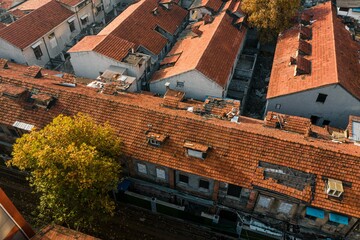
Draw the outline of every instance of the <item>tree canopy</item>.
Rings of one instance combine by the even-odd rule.
[[[106,218],[114,213],[115,205],[108,193],[115,188],[119,180],[120,166],[119,162],[121,142],[108,124],[98,125],[87,115],[79,114],[73,117],[60,115],[44,128],[40,130],[34,130],[18,139],[13,148],[13,158],[8,164],[30,172],[30,184],[40,196],[39,217],[45,220],[67,225],[74,228],[93,228],[95,222]]]
[[[300,0],[242,0],[241,8],[248,16],[248,20],[251,26],[255,27],[259,30],[260,34],[260,39],[264,41],[270,41],[276,38],[277,35],[288,28],[293,24],[292,20],[296,15],[299,9],[300,5]]]

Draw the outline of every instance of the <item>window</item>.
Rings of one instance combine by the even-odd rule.
[[[228,184],[228,186],[227,195],[235,197],[240,197],[241,192],[242,188],[238,186],[230,184]]]
[[[154,139],[150,139],[148,140],[149,144],[150,144],[154,146],[160,146],[160,142]]]
[[[281,203],[278,208],[278,212],[280,213],[289,214],[293,206],[293,204],[285,203],[286,202],[281,202]]]
[[[157,168],[156,169],[156,174],[157,178],[165,180],[166,176],[165,178],[165,170]]]
[[[2,127],[0,125],[0,134],[4,134],[5,133]]]
[[[206,155],[206,153],[190,149],[188,149],[188,152],[187,150],[189,156],[198,158],[205,159]]]
[[[189,180],[189,177],[181,174],[179,174],[179,182],[180,182],[188,184]]]
[[[260,207],[265,208],[269,208],[270,205],[272,201],[271,201],[272,199],[267,197],[261,196],[260,196],[258,200],[257,206],[258,205]]]
[[[320,219],[324,219],[325,215],[324,211],[316,208],[310,207],[306,207],[305,217],[311,220],[315,220],[314,221],[318,218]]]
[[[323,125],[322,123],[323,126],[331,124],[330,123],[330,121],[328,120],[323,120]]]
[[[137,166],[138,172],[145,174],[147,174],[147,169],[145,164],[137,163]]]
[[[304,216],[308,219],[315,221],[317,218],[318,217],[308,215]]]
[[[98,5],[96,8],[97,13],[101,12],[103,9],[103,5],[101,4],[102,5]]]
[[[41,59],[41,55],[42,57],[43,55],[42,51],[39,44],[38,46],[37,46],[34,48],[33,49],[35,56],[37,59]]]
[[[339,10],[339,11],[343,11],[348,12],[349,8],[344,7],[340,7]]]
[[[75,21],[73,20],[68,22],[69,26],[71,32],[74,32],[76,30],[75,25]]]
[[[313,115],[311,115],[310,119],[312,124],[316,125],[320,117]]]
[[[204,180],[200,180],[199,183],[199,188],[209,189],[209,181]]]
[[[317,98],[316,101],[317,102],[324,103],[328,95],[320,93],[319,93]]]
[[[81,22],[82,25],[86,25],[88,22],[88,15],[87,14],[85,15],[80,18]]]
[[[275,107],[275,109],[280,109],[281,108],[281,104],[276,104]]]
[[[8,129],[13,137],[20,137],[18,133],[15,129],[11,128]]]
[[[181,81],[177,82],[176,87],[182,87],[180,88],[184,87],[184,82],[179,82]]]

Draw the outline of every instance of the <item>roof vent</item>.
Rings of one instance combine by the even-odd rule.
[[[290,57],[290,60],[289,65],[295,65],[296,63],[296,58],[292,57]]]
[[[311,61],[310,61],[306,59],[300,55],[299,54],[296,61],[295,72],[295,76],[307,74],[310,74],[311,72]]]
[[[329,196],[336,197],[340,197],[344,191],[342,181],[331,179],[329,178],[327,181],[326,192]]]
[[[8,60],[6,59],[0,59],[0,69],[8,69],[9,68],[8,65]]]
[[[29,77],[36,78],[41,78],[43,76],[41,72],[41,70],[42,68],[38,66],[31,66],[29,67],[28,67],[26,71],[25,70],[24,75]]]
[[[152,11],[153,15],[155,15],[155,17],[158,13],[158,7],[154,8]]]
[[[167,137],[166,135],[153,132],[147,132],[146,136],[147,138],[148,143],[151,145],[159,147],[164,143]]]
[[[1,93],[6,96],[13,98],[18,98],[22,96],[27,90],[25,88],[21,87],[14,86],[10,85],[3,85],[1,86],[0,87],[0,93]]]
[[[308,13],[304,12],[303,12],[300,19],[301,24],[302,24],[306,26],[310,24],[311,24],[312,15]]]
[[[53,97],[46,94],[38,93],[40,94],[33,94],[30,98],[35,100],[35,105],[39,107],[48,108],[52,105],[50,104],[54,99]]]
[[[312,45],[309,43],[301,39],[299,39],[299,45],[298,47],[300,54],[305,55],[311,55],[312,49]]]
[[[308,27],[302,26],[300,26],[300,30],[299,35],[300,33],[300,39],[305,40],[310,40],[312,37],[312,29]]]

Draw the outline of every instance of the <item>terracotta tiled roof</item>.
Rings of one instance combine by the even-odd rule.
[[[16,4],[17,3],[13,0],[1,0],[0,3],[0,9],[4,9],[7,10],[12,7],[12,6]]]
[[[87,36],[80,41],[80,42],[70,49],[69,48],[68,52],[77,52],[94,51],[99,53],[110,58],[112,58],[118,61],[122,59],[127,56],[131,49],[135,48],[135,44],[133,43],[113,35],[98,35],[94,36]]]
[[[13,10],[10,12],[12,16],[13,15],[16,19],[18,19],[26,15],[27,14],[23,11],[19,9],[14,9],[16,10]]]
[[[222,6],[223,2],[222,0],[195,0],[189,8],[190,9],[192,9],[204,7],[208,8],[214,12],[218,12]]]
[[[212,23],[200,25],[198,29],[203,32],[201,36],[193,38],[189,37],[179,40],[174,46],[168,55],[170,56],[181,53],[181,55],[174,66],[162,69],[156,72],[152,77],[152,81],[156,81],[171,77],[192,70],[196,69],[207,77],[221,86],[226,87],[229,77],[242,43],[245,39],[246,32],[246,28],[242,28],[241,31],[232,25],[233,18],[228,15],[225,10],[231,5],[229,1],[225,6],[223,11],[217,15]]]
[[[30,13],[11,24],[5,28],[0,30],[0,37],[18,48],[23,49],[34,43],[61,23],[74,14],[69,10],[64,7],[59,3],[53,0],[36,10]]]
[[[160,6],[157,0],[140,0],[140,1],[130,6],[98,34],[101,35],[108,36],[105,40],[98,43],[103,45],[98,47],[101,49],[100,53],[113,58],[119,59],[132,48],[137,48],[141,46],[153,53],[154,55],[158,55],[168,42],[166,38],[154,29],[159,26],[170,34],[174,35],[176,31],[181,25],[187,15],[187,11],[174,3],[169,10],[168,10]],[[75,52],[79,49],[87,48],[89,44],[95,49],[96,44],[91,44],[91,40],[86,38],[73,47],[69,52]],[[152,13],[155,8],[156,10],[156,14]]]
[[[41,108],[24,108],[21,101],[5,96],[0,96],[0,122],[7,125],[11,125],[16,121],[32,124],[39,128],[43,127],[59,114],[73,115],[79,112],[89,114],[99,123],[107,122],[117,130],[123,142],[123,153],[127,156],[202,176],[252,189],[256,185],[305,201],[310,205],[360,218],[360,148],[351,143],[338,144],[330,141],[305,136],[301,134],[265,127],[263,121],[239,116],[239,123],[232,122],[215,118],[206,118],[183,109],[175,109],[162,107],[163,99],[143,94],[120,94],[113,96],[98,93],[96,89],[86,87],[81,85],[71,88],[63,87],[52,83],[60,81],[50,74],[43,76],[40,80],[24,76],[24,67],[9,63],[9,69],[0,69],[2,84],[22,86],[28,89],[37,88],[41,94],[57,95],[57,102],[48,110]],[[283,185],[262,177],[259,168],[259,161],[286,166],[293,169],[316,175],[313,199],[308,197],[309,191],[308,187],[301,191]],[[346,188],[341,202],[330,200],[324,191],[325,187],[324,177],[351,183],[351,187]],[[185,141],[211,146],[204,160],[189,159],[184,150]],[[155,148],[149,145],[146,140],[148,131],[169,136],[161,147]]]
[[[58,2],[60,2],[66,5],[71,6],[75,6],[84,1],[85,0],[61,0]]]
[[[26,1],[25,1],[21,4],[15,7],[12,11],[19,10],[26,11],[30,11],[35,10],[50,2],[52,0],[28,0]]]
[[[2,29],[6,27],[7,25],[3,23],[0,23],[0,29]]]
[[[287,131],[289,131],[299,133],[304,135],[308,135],[310,131],[311,122],[309,119],[295,116],[291,116],[277,113],[269,111],[265,119],[265,126],[281,129]]]
[[[50,225],[40,230],[40,232],[35,235],[31,240],[96,240],[97,238],[84,234],[74,230],[57,225]]]
[[[16,222],[17,226],[10,230],[12,231],[8,233],[8,234],[5,239],[16,239],[16,236],[22,239],[25,239],[25,236],[18,232],[22,231],[30,238],[35,235],[35,233],[32,229],[31,227],[16,208],[12,202],[1,188],[0,189],[0,201],[1,207],[3,207],[12,218],[12,220]],[[7,230],[10,228],[4,227],[3,226],[2,231]],[[5,216],[1,216],[2,221],[6,223],[6,220],[2,218]],[[20,231],[19,227],[22,227]],[[4,234],[4,232],[1,233]]]
[[[311,73],[299,76],[294,76],[294,66],[289,64],[290,57],[294,57],[299,45],[299,29],[297,26],[284,32],[278,40],[276,48],[268,91],[267,98],[271,98],[316,88],[332,84],[339,84],[343,87],[355,97],[360,99],[360,71],[359,56],[360,44],[352,40],[350,33],[345,28],[340,19],[336,18],[336,8],[332,7],[331,2],[322,3],[307,11],[312,14],[315,21],[307,27],[312,30],[312,39],[308,41],[312,45],[312,50],[310,56],[305,56],[311,63]],[[303,27],[303,32],[309,32],[306,27]]]

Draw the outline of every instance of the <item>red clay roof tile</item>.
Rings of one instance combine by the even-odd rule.
[[[221,86],[225,87],[230,76],[232,68],[235,63],[236,58],[242,44],[245,39],[247,29],[243,28],[241,31],[232,25],[232,18],[226,13],[226,9],[230,6],[230,1],[225,6],[223,11],[217,15],[212,23],[206,24],[199,22],[196,26],[202,32],[201,36],[194,38],[189,37],[179,40],[174,46],[168,55],[172,55],[181,52],[182,54],[174,65],[174,66],[158,70],[152,77],[152,81],[157,81],[183,73],[192,70],[196,69],[207,77]]]
[[[32,239],[33,240],[84,240],[96,240],[97,238],[84,234],[74,230],[57,225],[49,225],[44,228],[40,230],[40,232],[35,235]]]
[[[294,56],[299,44],[298,36],[299,32],[299,28],[295,27],[286,31],[279,37],[275,53],[269,86],[267,96],[268,99],[280,96],[316,88],[332,84],[339,84],[343,87],[355,97],[360,99],[360,66],[358,52],[360,49],[360,45],[352,39],[350,34],[345,28],[341,21],[336,15],[336,8],[332,7],[331,2],[327,2],[308,10],[311,15],[312,13],[314,22],[309,26],[312,30],[312,38],[309,42],[312,47],[311,55],[306,57],[311,63],[311,74],[300,76],[294,76],[293,66],[289,66],[288,62],[289,56]],[[308,27],[302,27],[301,31],[308,35],[310,31]]]
[[[141,94],[120,94],[112,96],[99,93],[94,89],[79,85],[73,88],[68,88],[53,84],[58,82],[59,78],[49,74],[40,79],[34,79],[23,76],[26,67],[9,63],[9,69],[0,69],[1,84],[20,85],[25,88],[30,89],[37,88],[40,93],[57,96],[57,102],[48,110],[41,108],[32,109],[24,108],[22,102],[5,96],[0,96],[0,124],[12,125],[15,121],[19,121],[34,125],[38,128],[42,128],[56,116],[60,114],[73,115],[79,112],[89,114],[99,123],[107,122],[117,130],[123,142],[123,152],[125,156],[148,161],[152,163],[252,189],[256,185],[278,192],[283,193],[290,197],[307,200],[309,188],[301,192],[263,178],[256,177],[259,161],[280,165],[285,165],[291,168],[316,175],[314,198],[310,205],[360,218],[360,147],[350,143],[339,144],[319,138],[306,137],[301,134],[265,127],[263,121],[239,116],[239,123],[222,120],[215,117],[211,118],[206,118],[183,109],[164,108],[162,98]],[[342,201],[338,202],[330,200],[324,191],[326,183],[322,180],[322,176],[352,183],[352,187],[345,190]],[[184,150],[184,141],[190,141],[212,147],[204,160],[190,161]],[[151,147],[145,140],[144,133],[148,131],[150,125],[153,132],[164,133],[169,137],[161,147],[157,148]]]
[[[92,48],[96,48],[97,44],[101,45],[99,52],[107,56],[118,59],[122,57],[130,48],[137,48],[141,46],[156,55],[158,55],[166,45],[168,41],[165,37],[154,29],[158,26],[172,35],[174,35],[185,19],[187,15],[187,11],[176,4],[172,4],[171,8],[167,9],[160,7],[157,0],[141,0],[129,7],[98,34],[107,36],[104,41],[100,41],[96,44],[91,44],[91,40],[82,40],[71,49],[68,51],[73,52],[80,51],[77,49],[87,49],[90,44]],[[156,8],[157,15],[151,12]]]
[[[52,0],[52,1],[39,8],[16,21],[4,28],[0,30],[0,37],[8,42],[13,45],[21,49],[25,48],[32,44],[46,34],[52,30],[61,23],[74,14],[69,10],[62,6],[56,0]]]

